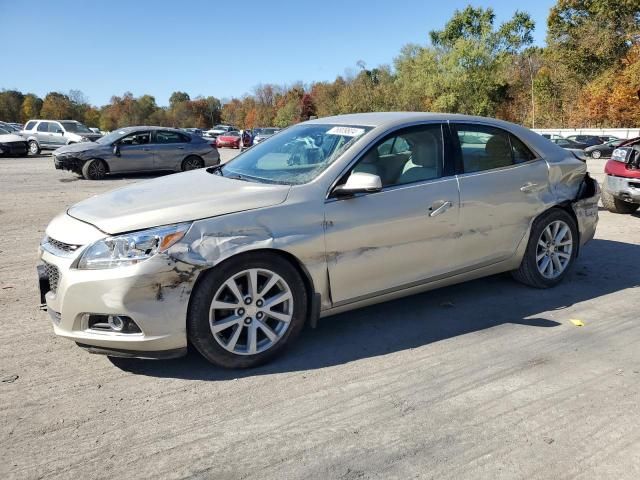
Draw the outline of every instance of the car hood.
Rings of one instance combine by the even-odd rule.
[[[15,134],[0,134],[0,143],[9,142],[17,142],[21,141],[24,142],[25,138],[19,135]]]
[[[105,146],[94,142],[79,142],[57,148],[53,153],[55,155],[83,152],[90,150],[94,150]]]
[[[142,182],[89,198],[71,207],[67,212],[70,216],[95,226],[106,233],[113,234],[217,216],[276,205],[284,202],[291,186],[256,183],[231,179],[207,172],[204,168],[193,171],[161,177],[153,180]]]

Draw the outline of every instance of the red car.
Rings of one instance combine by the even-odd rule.
[[[635,138],[620,145],[613,153],[611,159],[605,164],[605,181],[602,190],[602,201],[605,208],[614,213],[631,214],[640,208],[640,138]]]
[[[216,147],[219,148],[223,147],[240,148],[241,143],[241,139],[240,132],[236,131],[232,131],[219,135],[216,139]]]

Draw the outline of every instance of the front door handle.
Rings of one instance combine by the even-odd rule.
[[[528,182],[526,183],[520,187],[520,190],[525,193],[529,193],[534,191],[537,190],[538,185],[536,183]]]
[[[150,148],[143,148],[143,151],[150,151]]]
[[[184,150],[185,147],[177,147],[177,149]]]
[[[440,201],[438,202],[434,202],[430,208],[429,209],[429,217],[434,217],[445,212],[447,210],[453,206],[453,203],[450,201]]]

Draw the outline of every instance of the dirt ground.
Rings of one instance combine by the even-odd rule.
[[[602,211],[597,236],[583,251],[569,280],[551,291],[529,289],[502,275],[419,295],[322,320],[317,330],[306,330],[297,344],[271,365],[248,371],[227,371],[210,366],[196,354],[172,361],[115,360],[86,353],[67,340],[55,338],[47,314],[39,310],[36,280],[37,247],[49,220],[68,206],[88,196],[150,177],[130,176],[95,182],[79,180],[72,174],[54,170],[51,157],[0,160],[0,325],[0,479],[70,478],[355,479],[371,478],[604,479],[640,479],[640,215],[620,216]],[[593,161],[589,168],[601,178],[604,161]],[[571,319],[583,320],[584,327],[574,326]]]

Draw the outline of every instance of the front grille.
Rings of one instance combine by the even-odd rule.
[[[43,262],[47,276],[48,276],[50,289],[55,294],[57,291],[59,280],[59,272],[58,268],[54,265],[50,264],[46,262]]]
[[[45,243],[48,243],[54,251],[57,251],[66,254],[74,253],[81,245],[68,244],[54,239],[50,237],[45,238]]]

